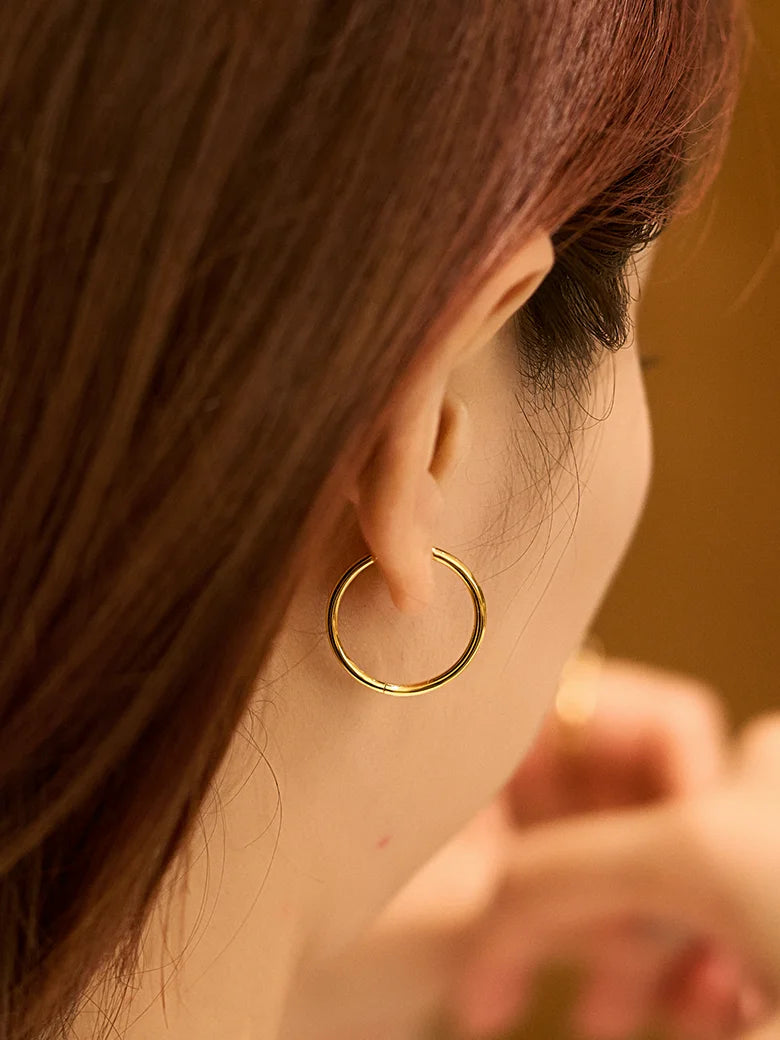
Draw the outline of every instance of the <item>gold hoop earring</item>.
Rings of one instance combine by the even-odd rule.
[[[483,591],[471,572],[459,559],[441,549],[433,548],[433,556],[461,577],[471,593],[474,609],[474,627],[467,647],[455,663],[445,671],[423,682],[408,685],[382,682],[368,675],[347,655],[341,643],[338,632],[338,610],[346,589],[359,574],[375,562],[374,556],[370,554],[359,560],[344,573],[330,596],[327,618],[330,643],[337,657],[346,670],[357,680],[375,690],[393,696],[415,696],[441,686],[462,672],[473,658],[483,638],[486,622],[486,604]]]

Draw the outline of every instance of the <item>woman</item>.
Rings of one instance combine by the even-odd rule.
[[[650,467],[649,433],[637,351],[630,334],[633,257],[697,194],[718,155],[733,99],[739,22],[731,0],[437,2],[185,0],[6,0],[0,13],[2,177],[2,542],[0,1035],[42,1037],[71,1021],[78,1036],[122,1022],[128,1037],[275,1037],[298,979],[358,935],[410,874],[491,797],[528,749],[568,657],[578,645],[628,542],[641,509]],[[369,553],[373,559],[332,614],[340,578]],[[468,644],[457,675],[440,680]]]

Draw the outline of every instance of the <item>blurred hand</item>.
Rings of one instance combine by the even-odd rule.
[[[465,968],[452,990],[463,1019],[485,1034],[516,1016],[527,998],[538,964],[564,953],[587,956],[593,972],[579,1009],[580,1031],[598,1037],[626,1037],[647,1020],[663,1020],[674,1035],[706,1040],[744,1036],[775,1011],[780,975],[780,716],[766,716],[748,727],[719,778],[698,776],[690,792],[635,809],[599,812],[515,834],[506,852],[504,872],[491,907],[475,927]],[[593,944],[593,935],[606,934],[614,948],[621,931],[625,942],[622,957]],[[780,1037],[780,1021],[749,1035],[761,1040]],[[518,782],[532,765],[526,765],[511,784],[511,797],[518,798]]]
[[[704,791],[720,780],[729,758],[725,720],[719,700],[709,688],[694,680],[637,664],[615,660],[602,661],[587,651],[571,668],[559,694],[559,712],[551,714],[532,751],[508,783],[502,796],[513,833],[509,845],[513,849],[521,829],[574,815],[688,797]],[[550,957],[571,957],[586,969],[586,981],[574,1010],[575,1027],[579,1035],[607,1038],[628,1037],[656,1013],[659,990],[664,986],[671,958],[687,947],[686,934],[679,930],[651,928],[633,912],[582,923],[547,951]],[[513,972],[507,977],[485,965],[481,976],[473,965],[471,988],[454,996],[468,1034],[489,1036],[518,1017],[532,996],[533,971]],[[712,961],[716,951],[702,946],[698,956]]]
[[[503,797],[509,816],[517,826],[530,826],[578,813],[632,806],[694,794],[719,780],[729,756],[727,728],[721,701],[711,689],[699,681],[637,663],[603,658],[586,650],[566,670],[558,697],[558,710],[551,713],[533,747],[506,786]]]

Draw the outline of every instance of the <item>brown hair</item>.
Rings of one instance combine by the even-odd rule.
[[[429,0],[202,0],[5,0],[0,7],[0,331],[0,502],[0,1034],[8,1040],[52,1036],[73,1012],[89,980],[123,950],[126,965],[165,871],[190,835],[198,810],[243,714],[306,554],[337,516],[334,473],[369,447],[382,409],[408,361],[447,326],[475,284],[535,227],[555,231],[557,266],[519,319],[529,378],[550,387],[566,373],[586,372],[596,349],[620,345],[626,330],[626,263],[678,208],[693,160],[718,153],[733,100],[738,37],[733,0]]]

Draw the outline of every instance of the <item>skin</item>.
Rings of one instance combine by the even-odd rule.
[[[508,991],[488,961],[483,974],[481,933],[505,884],[514,876],[518,850],[528,838],[538,843],[541,824],[599,810],[698,796],[719,781],[728,760],[727,732],[721,705],[713,691],[691,679],[628,662],[606,660],[595,679],[596,707],[588,722],[572,736],[553,714],[547,719],[531,751],[493,801],[423,867],[387,907],[371,930],[332,962],[309,974],[285,1022],[284,1040],[415,1040],[429,1037],[431,1018],[453,1018],[465,1035],[497,1035],[514,1019],[520,1020],[533,994],[532,974],[511,972]],[[677,934],[654,933],[629,914],[616,921],[607,913],[550,950],[557,956],[568,955],[587,968],[574,1011],[575,1036],[633,1038],[646,1023],[662,1016],[677,1026],[684,1015],[702,1024],[702,1006],[731,1011],[738,994],[707,989],[698,1004],[679,991],[677,1009],[664,1000],[667,982],[683,947]],[[515,914],[509,926],[524,934],[528,923]]]
[[[777,1000],[780,989],[780,916],[777,895],[780,843],[772,823],[780,810],[780,714],[770,714],[753,721],[736,741],[720,774],[685,798],[667,800],[646,808],[579,816],[509,842],[490,906],[481,916],[452,991],[471,1035],[489,1034],[499,1021],[507,1022],[524,1001],[530,972],[550,954],[575,947],[582,937],[628,916],[670,927],[689,941],[667,960],[664,985],[656,988],[655,1005],[679,1036],[692,1040],[769,1040],[780,1035]],[[636,981],[635,964],[610,981],[612,992],[602,993],[602,1004],[614,1006],[614,990]],[[594,1014],[588,1033],[598,1037],[629,1035],[628,1022],[593,1028]],[[489,994],[501,978],[500,1009]],[[493,1021],[488,1029],[487,1007],[493,1004]]]
[[[769,1040],[780,1035],[780,1021],[772,1019],[780,977],[775,885],[780,853],[766,822],[777,814],[780,779],[780,718],[757,719],[735,742],[730,738],[719,696],[696,680],[631,662],[606,660],[594,681],[595,711],[573,735],[549,716],[529,753],[497,797],[419,871],[360,940],[306,978],[285,1021],[284,1040],[429,1040],[431,1020],[449,1018],[459,1037],[496,1037],[520,1022],[533,997],[535,970],[549,958],[572,960],[580,969],[580,988],[572,1010],[573,1035],[594,1040],[629,1040],[658,1026],[669,1040]]]
[[[366,464],[343,479],[343,521],[312,562],[258,686],[253,723],[237,733],[186,876],[190,896],[172,891],[167,932],[162,913],[150,925],[143,972],[125,1017],[128,1040],[156,1037],[193,1040],[277,1038],[304,977],[359,937],[410,877],[497,794],[530,747],[553,698],[563,665],[580,643],[635,530],[652,469],[649,424],[636,345],[600,358],[587,393],[570,418],[581,493],[561,430],[562,417],[548,412],[532,416],[529,428],[515,395],[528,400],[505,321],[532,296],[554,261],[550,237],[541,231],[530,238],[474,294],[449,332],[416,359],[384,413],[380,437]],[[351,587],[342,607],[342,635],[351,653],[371,674],[406,683],[438,672],[458,656],[470,632],[471,606],[465,587],[429,555],[434,544],[455,553],[471,568],[486,593],[488,621],[484,643],[464,674],[431,694],[407,699],[379,695],[355,681],[335,660],[324,629],[328,595],[345,569],[369,551],[378,562]],[[81,1037],[92,1023],[84,1014]]]

